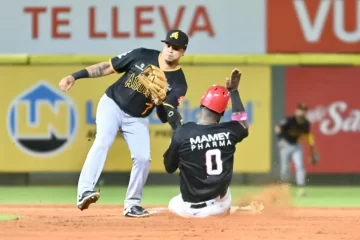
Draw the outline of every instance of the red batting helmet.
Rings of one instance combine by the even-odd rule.
[[[226,109],[230,98],[228,90],[223,86],[218,85],[214,85],[209,88],[208,88],[206,92],[201,99],[200,104],[201,105],[206,107],[211,110],[220,114],[224,112]]]

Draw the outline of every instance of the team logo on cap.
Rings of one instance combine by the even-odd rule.
[[[176,32],[173,32],[170,36],[170,38],[173,38],[178,39],[178,34],[180,33]]]

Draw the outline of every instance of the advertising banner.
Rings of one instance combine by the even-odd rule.
[[[312,166],[306,158],[305,161],[307,171],[313,173],[360,173],[360,167],[358,154],[359,150],[360,134],[360,106],[358,90],[360,87],[359,75],[360,77],[360,67],[319,67],[315,68],[311,67],[291,67],[286,70],[286,114],[292,114],[298,102],[304,102],[308,104],[310,109],[308,115],[311,124],[311,130],[314,135],[316,147],[321,157],[320,161],[317,166]],[[305,157],[309,155],[309,148],[305,147]]]
[[[152,0],[123,1],[113,0],[100,1],[90,0],[80,0],[76,1],[66,0],[34,0],[30,1],[22,0],[3,1],[0,9],[1,53],[57,54],[115,54],[114,51],[121,52],[138,47],[161,48],[161,41],[169,29],[180,29],[187,33],[190,39],[188,53],[195,54],[211,53],[216,54],[265,53],[265,0],[237,1],[219,1],[215,0],[201,1],[186,0],[182,1]],[[237,21],[230,21],[229,16],[235,17]]]
[[[1,95],[0,110],[6,117],[0,119],[0,124],[5,127],[0,130],[0,145],[3,149],[0,161],[0,172],[50,171],[59,172],[80,171],[95,136],[95,113],[98,102],[107,87],[117,79],[120,75],[112,75],[98,79],[80,79],[68,93],[59,92],[58,83],[61,78],[83,67],[84,66],[42,66],[20,67],[0,66],[2,77],[6,83],[6,88],[1,88]],[[243,77],[241,84],[241,95],[249,114],[250,130],[250,137],[238,145],[235,160],[235,172],[268,172],[270,168],[270,137],[271,89],[270,68],[264,67],[242,67]],[[195,67],[189,66],[184,69],[187,78],[189,89],[179,108],[185,122],[190,121],[197,121],[199,110],[198,106],[201,96],[208,87],[213,84],[224,84],[225,77],[229,76],[233,67]],[[168,124],[162,124],[157,117],[155,111],[150,116],[151,152],[152,161],[151,166],[151,172],[164,172],[162,156],[169,144],[171,135],[171,130]],[[129,171],[132,165],[129,150],[120,133],[108,154],[104,171]],[[224,119],[229,121],[231,113],[230,105]]]
[[[272,53],[295,53],[299,52],[322,53],[335,53],[339,52],[348,53],[360,52],[360,0],[267,0],[267,52]]]

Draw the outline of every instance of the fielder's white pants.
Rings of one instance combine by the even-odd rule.
[[[212,216],[218,216],[226,214],[229,212],[231,205],[231,197],[230,188],[228,188],[226,195],[221,199],[218,197],[214,199],[206,201],[207,206],[202,208],[191,208],[191,205],[195,203],[184,202],[181,194],[176,196],[171,199],[168,205],[168,210],[172,213],[181,217],[188,218],[204,218]],[[200,204],[199,202],[195,204]]]

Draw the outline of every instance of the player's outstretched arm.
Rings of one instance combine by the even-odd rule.
[[[144,48],[138,48],[133,50],[132,50],[116,56],[112,57],[109,61],[103,62],[98,63],[87,67],[68,76],[62,79],[59,84],[60,89],[65,92],[69,90],[74,84],[77,79],[90,78],[96,78],[109,75],[115,73],[122,73],[128,70],[131,65],[144,54]]]
[[[310,148],[310,156],[311,162],[314,166],[315,165],[319,162],[319,158],[320,158],[318,153],[317,152],[315,148],[315,143],[313,135],[311,132],[310,128],[310,124],[309,127],[306,132],[306,139],[308,144]]]
[[[172,129],[174,130],[181,126],[183,121],[182,118],[181,114],[179,113],[177,109],[183,97],[186,95],[187,91],[187,86],[185,78],[183,79],[177,79],[177,82],[179,82],[182,84],[176,84],[173,89],[169,92],[165,101],[163,104],[157,106],[157,115],[161,121],[163,123],[164,123],[168,122]]]
[[[172,129],[172,130],[176,130],[178,127],[182,125],[182,118],[178,110],[173,107],[166,105],[162,105],[164,104],[157,106],[157,114],[162,123],[164,123],[168,122]]]
[[[288,127],[289,123],[289,121],[290,117],[286,117],[282,119],[281,119],[279,123],[275,125],[274,130],[276,134],[278,140],[280,140],[283,136],[284,131],[286,131],[285,129]]]
[[[239,70],[238,69],[234,69],[231,74],[231,78],[227,78],[226,81],[226,86],[229,91],[232,104],[232,120],[234,121],[238,121],[243,125],[245,129],[249,128],[247,120],[247,114],[242,102],[238,89],[239,84],[240,82],[241,74]]]
[[[109,62],[100,62],[100,63],[89,66],[83,69],[63,78],[60,82],[59,85],[60,89],[65,92],[69,90],[74,84],[77,79],[88,78],[96,78],[108,75],[114,73],[114,69],[113,68]]]
[[[107,62],[103,62],[89,66],[85,68],[87,70],[89,79],[90,78],[95,78],[109,75],[115,72],[109,61],[105,61]],[[73,76],[75,75],[76,77],[76,73],[74,73]]]
[[[180,128],[178,130],[173,132],[173,135],[171,139],[170,145],[166,151],[163,156],[164,160],[163,161],[165,169],[167,173],[173,173],[178,169],[179,161],[179,152],[180,142],[178,138]]]

